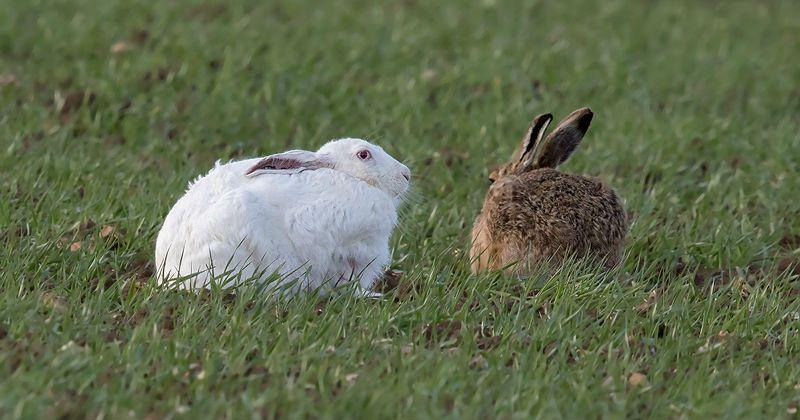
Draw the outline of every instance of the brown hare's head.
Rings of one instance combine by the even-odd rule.
[[[531,123],[519,147],[508,162],[491,172],[489,178],[491,184],[502,177],[517,175],[533,170],[543,168],[554,168],[566,161],[576,148],[589,128],[593,115],[592,111],[588,108],[582,108],[573,112],[561,121],[555,129],[542,141],[547,128],[552,119],[552,115],[548,113],[536,116]]]

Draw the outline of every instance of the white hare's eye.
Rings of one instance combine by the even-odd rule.
[[[371,158],[371,153],[367,150],[360,150],[356,155],[359,159],[363,160],[367,160]]]

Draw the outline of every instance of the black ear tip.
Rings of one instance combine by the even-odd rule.
[[[550,113],[544,113],[546,114],[541,114],[535,117],[534,118],[531,125],[533,127],[539,128],[546,124],[548,124],[553,118],[552,114]]]
[[[594,115],[590,108],[586,107],[575,111],[577,118],[576,124],[579,130],[583,132],[587,131],[592,120]]]
[[[580,118],[587,118],[591,119],[593,116],[593,112],[590,108],[586,107],[577,110],[572,114],[574,114]]]

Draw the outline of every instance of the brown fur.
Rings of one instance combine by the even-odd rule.
[[[563,173],[554,168],[565,161],[574,150],[587,130],[592,117],[591,111],[585,108],[573,112],[539,145],[539,141],[547,124],[538,124],[541,131],[529,130],[520,147],[508,164],[493,172],[494,182],[487,193],[482,210],[475,222],[472,232],[472,245],[470,253],[473,272],[509,267],[514,272],[523,274],[546,262],[557,263],[571,256],[588,257],[610,268],[620,263],[627,227],[626,214],[620,199],[613,190],[598,179]],[[532,127],[543,118],[550,120],[549,113],[535,118]]]

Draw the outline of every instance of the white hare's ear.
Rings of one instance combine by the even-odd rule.
[[[334,168],[333,162],[326,156],[318,153],[302,150],[292,150],[283,153],[267,156],[248,169],[245,175],[251,177],[269,173],[282,173],[284,174],[300,172],[306,170],[313,170],[323,168]]]

